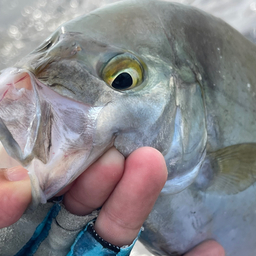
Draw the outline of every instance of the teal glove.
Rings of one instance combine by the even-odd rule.
[[[119,247],[111,244],[104,240],[98,235],[94,229],[94,224],[95,223],[92,222],[88,223],[85,229],[80,233],[72,247],[70,252],[69,252],[68,256],[96,256],[94,255],[101,256],[112,256],[116,255],[121,256],[126,256],[130,255],[130,253],[138,238],[138,237],[134,240],[132,244],[128,246]],[[140,232],[138,236],[140,235],[141,231]]]
[[[121,248],[110,244],[99,237],[96,233],[93,227],[99,211],[95,211],[86,216],[77,216],[68,212],[63,205],[59,204],[48,203],[44,205],[40,205],[39,209],[34,212],[25,213],[19,221],[8,228],[0,229],[0,236],[7,236],[8,238],[0,248],[0,255],[11,256],[46,256],[51,255],[58,256],[62,256],[66,255],[71,256],[91,256],[89,255],[98,256],[113,256],[111,255],[125,256],[129,255],[134,245],[138,238],[135,239],[131,245],[122,247]]]

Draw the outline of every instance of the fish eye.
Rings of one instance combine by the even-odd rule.
[[[102,78],[111,88],[122,91],[122,90],[126,90],[131,89],[139,85],[143,82],[144,70],[143,65],[136,57],[129,53],[123,53],[125,54],[120,54],[114,57],[106,64],[101,73]]]

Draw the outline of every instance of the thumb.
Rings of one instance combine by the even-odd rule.
[[[26,169],[19,167],[14,167],[9,169],[0,169],[0,228],[9,226],[19,220],[19,219],[24,212],[28,206],[31,200],[31,187],[29,177]]]

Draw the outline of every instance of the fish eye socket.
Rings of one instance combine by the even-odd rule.
[[[128,90],[140,85],[143,81],[144,71],[143,66],[139,60],[136,57],[129,53],[123,53],[125,54],[121,54],[114,57],[106,64],[101,73],[102,78],[111,88],[122,91],[123,90]]]

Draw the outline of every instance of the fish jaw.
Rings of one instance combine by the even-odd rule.
[[[35,118],[35,122],[33,123],[33,118],[36,114],[38,112],[35,95],[32,89],[32,85],[29,74],[23,70],[19,70],[14,68],[9,68],[2,71],[0,77],[0,110],[1,142],[8,154],[13,158],[26,165],[26,161],[31,153],[31,149],[30,147],[35,139],[36,135],[36,128],[34,134],[30,127],[32,123],[36,126],[37,118]],[[26,140],[23,138],[29,138]],[[27,109],[24,108],[25,105]]]
[[[97,119],[102,107],[95,107],[74,101],[58,94],[36,79],[32,73],[26,70],[21,70],[14,68],[10,68],[1,72],[0,79],[0,140],[6,151],[9,155],[27,169],[31,180],[32,188],[33,205],[37,206],[39,202],[44,203],[77,177],[93,162],[99,157],[108,146],[102,148],[95,153],[91,154],[94,147],[94,134],[96,129]],[[0,158],[6,157],[3,153]]]

